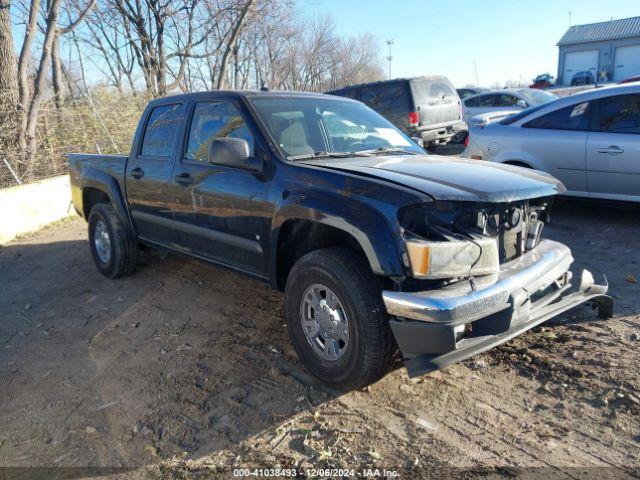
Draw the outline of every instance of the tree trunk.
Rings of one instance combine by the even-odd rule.
[[[19,100],[21,109],[26,111],[28,108],[30,94],[29,81],[29,74],[28,69],[31,57],[31,47],[35,36],[40,5],[40,0],[32,0],[30,8],[29,19],[26,28],[24,40],[21,49],[18,65],[18,76],[20,96]]]
[[[58,111],[62,109],[62,105],[64,100],[64,94],[63,79],[62,64],[60,56],[60,35],[56,35],[52,47],[52,81],[53,85],[55,106]]]
[[[25,135],[26,141],[26,155],[28,168],[33,168],[35,159],[36,147],[36,128],[41,105],[43,100],[46,86],[46,77],[48,72],[52,54],[53,44],[58,32],[58,21],[60,2],[62,0],[50,0],[49,9],[46,20],[45,36],[43,41],[41,58],[36,73],[33,93],[28,111]]]
[[[10,0],[0,0],[0,115],[7,114],[14,112],[17,106],[18,96],[17,65],[10,18]]]
[[[218,79],[216,88],[219,89],[223,88],[226,84],[227,67],[232,50],[236,44],[244,23],[247,14],[254,0],[248,0],[242,9],[225,50],[221,61]]]

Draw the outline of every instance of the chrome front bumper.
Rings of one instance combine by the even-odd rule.
[[[569,294],[571,275],[569,268],[573,260],[569,247],[555,241],[543,240],[535,249],[514,260],[501,265],[500,273],[476,278],[476,289],[472,289],[469,281],[462,281],[436,290],[412,293],[408,292],[383,291],[383,299],[388,313],[394,317],[390,324],[410,375],[425,373],[466,358],[504,342],[546,320],[583,302],[593,300],[599,307],[602,318],[612,316],[613,300],[606,295],[607,285],[596,285],[590,272],[584,269],[578,291]]]

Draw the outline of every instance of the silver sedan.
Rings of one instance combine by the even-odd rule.
[[[596,89],[562,98],[550,103],[533,107],[495,122],[472,125],[463,157],[509,164],[545,171],[553,175],[564,183],[567,188],[566,195],[582,197],[640,202],[640,82]]]

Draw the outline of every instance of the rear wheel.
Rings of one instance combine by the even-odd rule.
[[[390,366],[395,347],[386,312],[382,303],[380,283],[370,270],[365,259],[352,251],[342,248],[329,248],[314,251],[305,255],[294,265],[286,284],[285,314],[289,335],[300,361],[311,374],[327,385],[342,390],[349,390],[362,387],[380,378]]]
[[[138,246],[135,238],[128,227],[119,219],[111,205],[106,203],[99,203],[92,208],[88,220],[89,242],[92,255],[97,268],[105,276],[111,278],[117,278],[131,275],[136,268],[138,256]]]

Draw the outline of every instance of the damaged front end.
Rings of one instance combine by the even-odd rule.
[[[590,272],[583,270],[578,290],[570,293],[572,274],[569,269],[573,259],[569,248],[558,242],[541,239],[541,234],[549,215],[550,199],[544,198],[499,204],[485,204],[458,202],[443,202],[409,207],[400,212],[399,220],[403,231],[406,249],[404,261],[412,277],[405,282],[401,291],[383,291],[383,299],[388,313],[394,317],[389,322],[411,377],[441,368],[491,348],[583,302],[592,301],[598,305],[600,315],[607,318],[612,315],[613,303],[607,293],[607,285],[596,285]]]

